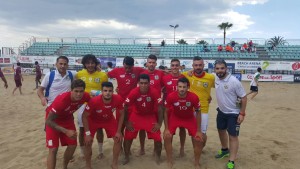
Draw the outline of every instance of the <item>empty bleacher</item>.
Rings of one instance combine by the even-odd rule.
[[[65,43],[59,42],[34,42],[34,43],[22,51],[21,50],[21,55],[34,55],[49,56],[56,55],[77,56],[81,56],[87,54],[93,54],[98,57],[119,57],[130,56],[140,58],[144,58],[151,54],[156,54],[160,58],[185,58],[187,59],[192,58],[195,56],[200,56],[204,58],[211,59],[219,58],[230,59],[263,59],[267,58],[277,60],[277,59],[286,60],[291,60],[300,59],[300,45],[279,46],[272,50],[269,49],[269,46],[265,45],[258,45],[257,48],[264,51],[263,55],[267,55],[262,57],[261,56],[260,52],[241,52],[240,50],[236,50],[233,52],[218,52],[217,49],[218,44],[211,44],[206,46],[208,50],[204,50],[204,46],[200,44],[167,44],[163,47],[158,44],[155,44],[150,47],[147,47],[147,44],[117,44],[95,43],[74,43],[69,42]],[[237,49],[239,46],[237,44]]]

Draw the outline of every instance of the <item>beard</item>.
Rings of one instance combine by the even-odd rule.
[[[218,73],[215,75],[219,76],[217,77],[221,79],[225,77],[226,76],[226,72],[222,73]]]

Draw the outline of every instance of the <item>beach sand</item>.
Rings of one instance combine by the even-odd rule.
[[[236,167],[240,169],[296,169],[300,167],[300,112],[299,98],[300,94],[300,84],[286,83],[280,83],[264,82],[259,88],[259,93],[253,101],[248,102],[245,121],[242,123],[240,134],[240,145]],[[1,126],[0,145],[0,169],[41,169],[46,168],[46,159],[48,151],[45,145],[44,118],[45,112],[36,93],[33,89],[35,85],[34,76],[24,76],[23,89],[24,95],[20,96],[18,90],[14,96],[12,96],[12,91],[15,86],[12,76],[8,75],[6,77],[9,83],[9,89],[4,89],[2,80],[0,83],[0,112],[1,116],[0,121]],[[213,98],[210,108],[209,114],[208,141],[203,151],[201,159],[201,169],[220,169],[224,168],[228,158],[218,160],[213,158],[220,146],[215,120],[216,114],[216,104],[215,91],[213,88],[212,93]],[[162,151],[162,161],[160,165],[156,164],[152,156],[153,148],[153,140],[146,140],[146,155],[139,157],[136,156],[139,149],[139,143],[138,139],[133,142],[131,159],[130,163],[124,166],[119,164],[119,169],[129,169],[133,168],[140,169],[162,169],[166,168],[166,157],[165,150]],[[185,157],[181,158],[176,158],[179,152],[179,139],[178,134],[174,137],[173,147],[174,149],[174,169],[178,169],[193,168],[193,151],[190,138],[186,138]],[[94,140],[92,163],[94,168],[108,169],[112,160],[112,140],[105,138],[104,147],[104,152],[105,158],[101,160],[96,159],[97,151],[97,145]],[[85,162],[79,159],[79,148],[77,148],[75,154],[75,162],[70,163],[69,169],[83,169]],[[65,147],[60,147],[57,157],[57,168],[62,168],[62,158]],[[247,92],[249,89],[249,82],[242,82]],[[120,156],[120,163],[123,157],[124,156]]]

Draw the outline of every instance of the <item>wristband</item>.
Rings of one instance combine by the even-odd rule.
[[[245,112],[240,112],[239,115],[246,116]]]
[[[91,134],[91,132],[89,131],[87,131],[85,132],[86,136],[90,136]]]

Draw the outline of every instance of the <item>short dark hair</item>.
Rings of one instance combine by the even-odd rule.
[[[134,59],[133,58],[129,56],[125,56],[123,62],[123,64],[130,66],[134,66]]]
[[[139,82],[141,79],[145,79],[149,81],[147,82],[150,82],[150,78],[149,75],[145,74],[140,74],[138,80]]]
[[[257,67],[257,71],[260,72],[263,70],[259,67],[258,69]]]
[[[90,60],[96,64],[97,65],[100,63],[96,57],[94,56],[96,55],[88,54],[86,55],[84,55],[81,62],[84,68],[86,68],[85,64]]]
[[[73,80],[71,84],[71,89],[73,90],[75,88],[79,87],[83,87],[85,90],[86,85],[84,81],[80,79],[75,79],[77,80]]]
[[[227,64],[225,60],[223,59],[218,59],[214,62],[214,66],[217,64],[224,64],[226,68],[227,66]]]
[[[17,62],[17,66],[20,66],[22,64],[19,62]]]
[[[112,68],[113,65],[112,62],[107,62],[107,66],[110,68]]]
[[[203,58],[199,56],[194,56],[193,61],[199,60],[203,60]]]
[[[38,61],[35,61],[35,65],[38,65],[39,64]]]
[[[103,88],[104,87],[109,87],[113,88],[113,83],[111,82],[103,82],[102,85],[102,90]]]
[[[179,62],[180,64],[180,60],[176,58],[175,58],[171,60],[171,64],[173,62]]]
[[[165,70],[165,66],[161,65],[158,67],[160,70]]]
[[[60,58],[61,59],[68,61],[66,62],[69,63],[69,59],[65,56],[59,56],[56,60],[56,62],[58,62]]]
[[[189,80],[185,77],[181,77],[180,79],[179,77],[177,84],[180,82],[185,83],[187,83],[187,86],[189,86]]]
[[[150,54],[148,57],[148,59],[152,59],[156,61],[157,61],[157,56],[153,54]]]

